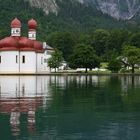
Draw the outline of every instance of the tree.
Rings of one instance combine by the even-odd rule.
[[[70,60],[70,67],[75,68],[86,68],[86,73],[88,68],[91,69],[99,66],[100,65],[100,61],[98,56],[96,54],[94,50],[91,46],[82,44],[80,44],[76,46]]]
[[[123,44],[126,42],[128,42],[129,38],[129,34],[131,34],[127,31],[126,30],[114,29],[115,30],[111,30],[110,33],[109,39],[107,43],[107,44],[109,48],[110,49],[114,49],[114,48],[120,52],[121,52]]]
[[[56,49],[54,53],[52,53],[52,57],[48,60],[48,65],[50,68],[54,68],[56,73],[56,68],[59,68],[60,67],[63,60],[62,53],[58,50]]]
[[[121,64],[120,60],[116,59],[114,59],[110,61],[108,65],[108,69],[112,71],[113,72],[118,72],[121,68],[122,64]]]
[[[132,73],[136,72],[135,71],[135,67],[137,64],[137,67],[140,63],[140,49],[134,46],[125,46],[124,50],[123,51],[123,59],[121,59],[125,61],[125,64],[126,62],[129,67],[130,65],[132,69]]]
[[[109,32],[107,30],[99,29],[95,31],[92,38],[92,44],[91,44],[94,48],[98,56],[100,56],[100,57],[104,55],[106,51],[106,46],[109,36]]]
[[[48,35],[47,42],[48,44],[54,48],[56,48],[60,50],[63,54],[64,59],[67,61],[68,61],[70,55],[71,55],[73,48],[74,45],[75,47],[75,40],[76,40],[73,34],[69,32],[56,32],[52,33],[49,37]]]
[[[122,52],[122,48],[124,45],[125,44],[128,42],[129,34],[129,32],[124,30],[118,30],[114,29],[116,30],[111,30],[109,36],[109,37],[106,44],[106,52],[105,57],[109,62],[111,58],[112,60],[112,53],[111,55],[108,53],[112,52],[114,54],[115,51],[115,55],[120,56],[118,55]]]
[[[133,33],[130,38],[130,45],[135,46],[140,48],[140,32],[136,33]]]

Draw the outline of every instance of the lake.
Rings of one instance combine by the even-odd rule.
[[[0,140],[139,140],[140,138],[140,76],[0,76]]]

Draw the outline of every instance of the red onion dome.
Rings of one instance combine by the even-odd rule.
[[[34,29],[34,31],[37,27],[37,23],[36,20],[32,19],[28,21],[28,25],[29,29]]]
[[[40,53],[44,52],[43,46],[41,42],[37,41],[34,41],[34,47],[36,51],[36,52],[40,52]]]
[[[33,41],[25,37],[22,37],[20,38],[18,44],[19,42],[19,47],[22,48],[33,48],[34,46]]]
[[[17,48],[18,46],[18,41],[13,37],[7,37],[5,38],[0,41],[0,48],[7,48],[5,47],[10,48]]]
[[[19,19],[15,18],[16,19],[12,20],[11,24],[11,28],[21,28],[21,23]]]

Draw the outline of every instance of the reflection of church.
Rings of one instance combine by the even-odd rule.
[[[9,120],[11,127],[12,134],[17,137],[20,133],[21,120],[21,116],[26,116],[27,120],[27,128],[29,132],[31,132],[35,131],[36,117],[36,112],[40,105],[41,106],[46,106],[46,97],[49,96],[50,96],[48,91],[49,89],[47,82],[49,82],[44,79],[45,78],[33,76],[28,77],[24,76],[21,77],[17,76],[13,77],[7,76],[1,76],[0,79],[0,113],[9,114],[10,114],[10,120]]]
[[[29,29],[28,34],[28,38],[26,37],[21,36],[21,23],[19,19],[15,18],[11,23],[11,36],[9,37],[3,38],[5,39],[0,40],[0,74],[7,73],[5,74],[11,73],[9,74],[20,73],[22,74],[27,73],[31,74],[45,72],[49,72],[48,61],[48,60],[51,56],[51,54],[54,50],[46,44],[36,40],[37,33],[36,32],[37,26],[37,22],[33,19],[29,20],[28,23],[28,27]]]

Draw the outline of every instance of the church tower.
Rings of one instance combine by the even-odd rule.
[[[19,19],[15,18],[11,23],[11,36],[17,37],[21,36],[21,23]]]
[[[36,34],[37,22],[33,19],[32,19],[28,21],[28,26],[29,30],[28,34],[28,38],[32,40],[36,40]]]

